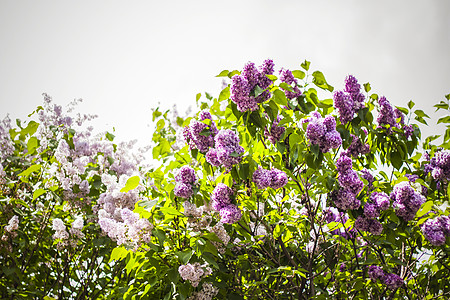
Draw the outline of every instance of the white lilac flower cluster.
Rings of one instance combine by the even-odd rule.
[[[221,222],[218,222],[217,224],[212,227],[208,227],[209,231],[216,234],[217,236],[222,242],[211,241],[213,245],[217,248],[218,252],[222,254],[225,253],[226,247],[230,241],[230,237]]]
[[[234,194],[232,190],[226,185],[220,182],[215,188],[211,196],[211,206],[214,210],[218,211],[221,217],[221,222],[229,224],[235,223],[239,221],[242,215],[241,211],[236,205],[232,204],[232,198]]]
[[[215,148],[211,148],[206,154],[206,159],[211,165],[216,166],[223,166],[230,169],[235,165],[241,162],[242,158],[241,156],[244,151],[243,147],[239,145],[240,143],[240,139],[236,133],[229,129],[221,129],[215,137]]]
[[[192,230],[197,232],[208,227],[211,222],[212,217],[208,214],[209,210],[206,206],[197,207],[195,204],[190,203],[188,200],[183,203],[184,210],[184,214],[188,219],[187,223],[187,227]],[[203,215],[204,211],[207,214]]]
[[[0,161],[4,162],[7,157],[11,156],[14,151],[14,144],[10,137],[11,121],[10,119],[7,115],[0,123]]]
[[[391,194],[390,193],[390,198],[394,201],[393,206],[395,210],[397,216],[402,217],[405,221],[409,221],[413,219],[423,203],[426,201],[425,197],[414,189],[409,181],[404,181],[395,185]]]
[[[71,229],[69,231],[71,238],[70,243],[72,247],[75,247],[80,239],[82,239],[86,236],[85,235],[82,231],[82,230],[84,226],[84,221],[82,217],[83,216],[77,216],[73,222],[72,223]]]
[[[193,287],[197,287],[201,280],[212,274],[212,270],[207,264],[201,265],[201,264],[197,262],[192,264],[190,263],[184,264],[186,265],[181,265],[178,269],[180,275],[183,279],[184,280],[189,280],[191,284]]]
[[[442,215],[434,219],[429,219],[421,225],[421,230],[426,239],[434,246],[440,246],[444,245],[446,241],[446,237],[450,237],[450,217]]]
[[[8,225],[7,224],[4,228],[4,230],[9,233],[9,235],[13,238],[17,235],[16,230],[18,229],[19,225],[19,220],[18,216],[15,215],[9,220]],[[2,237],[2,240],[6,240],[7,239],[7,235],[5,233]]]
[[[339,133],[336,129],[336,121],[333,116],[329,115],[324,118],[322,118],[319,112],[315,111],[316,112],[311,113],[311,117],[302,120],[302,123],[308,123],[306,130],[306,135],[308,139],[312,145],[318,145],[321,152],[326,153],[331,149],[335,149],[339,147],[342,143],[342,139]]]
[[[52,222],[52,229],[56,232],[52,235],[53,239],[57,241],[57,249],[61,249],[68,245],[67,244],[69,238],[69,234],[66,229],[66,227],[64,223],[61,219],[57,218],[54,218]]]
[[[187,199],[193,195],[193,188],[196,181],[197,180],[194,169],[186,165],[182,167],[181,167],[175,177],[176,184],[174,190],[174,192],[175,196]]]
[[[211,284],[212,283],[207,282],[202,284],[202,290],[197,292],[195,292],[186,300],[211,300],[216,296],[219,291],[220,290]]]
[[[266,170],[260,167],[256,170],[255,170],[252,176],[252,180],[256,185],[258,189],[264,189],[268,187],[275,189],[282,188],[287,184],[288,180],[286,173],[273,167],[271,170]]]
[[[150,242],[151,238],[151,233],[153,229],[153,226],[148,219],[140,218],[139,214],[133,212],[127,208],[121,209],[121,216],[122,222],[117,221],[106,217],[102,218],[100,215],[99,224],[102,229],[112,240],[116,241],[118,245],[125,244],[128,246],[132,246],[135,251],[144,243]]]

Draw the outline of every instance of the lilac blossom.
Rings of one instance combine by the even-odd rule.
[[[379,110],[379,114],[377,118],[377,121],[380,127],[390,126],[389,127],[389,128],[398,127],[398,125],[396,121],[396,116],[393,108],[389,101],[383,96],[378,99]],[[390,133],[391,129],[389,129]]]
[[[272,75],[274,71],[274,64],[272,60],[269,59],[264,61],[263,65],[258,70],[254,63],[250,62],[245,65],[241,75],[235,75],[232,77],[232,81],[230,89],[231,95],[231,100],[237,105],[237,109],[242,112],[250,110],[250,111],[254,111],[258,109],[258,104],[270,99],[270,91],[265,91],[256,96],[254,93],[257,87],[263,90],[267,89],[272,83],[270,79],[268,79],[266,75]]]
[[[344,154],[339,157],[336,163],[336,167],[338,172],[338,181],[340,186],[339,190],[332,193],[332,200],[337,207],[343,210],[352,209],[357,209],[360,205],[360,201],[356,197],[363,188],[364,184],[360,179],[356,171],[352,170],[352,162],[351,158]]]
[[[286,97],[291,100],[292,99],[299,97],[302,93],[298,87],[298,83],[296,78],[295,78],[290,70],[286,69],[283,69],[279,71],[280,75],[280,80],[290,86],[292,90],[286,89],[285,90],[284,88]]]
[[[399,276],[395,274],[391,273],[387,273],[383,279],[383,282],[389,289],[394,290],[400,287],[404,284],[404,280]]]
[[[450,150],[442,150],[437,152],[436,152],[434,157],[431,159],[429,164],[425,165],[425,172],[429,172],[434,179],[438,181],[446,180],[450,180]]]
[[[175,177],[175,181],[180,183],[189,184],[194,184],[196,180],[196,177],[194,169],[193,169],[187,165],[185,165],[179,169]]]
[[[10,137],[11,121],[8,115],[0,122],[0,161],[5,161],[5,159],[13,154],[15,147],[14,149],[14,144]]]
[[[324,153],[328,152],[331,148],[335,149],[339,147],[342,143],[342,139],[340,135],[336,130],[336,124],[335,120],[333,116],[329,116],[322,118],[319,113],[315,112],[308,118],[303,121],[304,123],[308,123],[306,131],[306,135],[308,139],[312,145],[318,145],[321,151]]]
[[[413,189],[409,181],[405,181],[399,183],[395,185],[391,194],[390,197],[394,202],[393,203],[397,216],[402,217],[405,221],[409,221],[413,219],[423,203],[425,202],[425,197]]]
[[[185,140],[189,145],[190,149],[198,149],[200,152],[205,153],[211,148],[214,147],[214,137],[219,132],[214,121],[213,121],[210,112],[202,111],[199,116],[200,121],[192,119],[189,125],[185,127],[183,131],[183,135]],[[209,120],[208,122],[205,120]]]
[[[355,158],[361,156],[359,155],[364,155],[370,153],[370,146],[367,144],[363,144],[359,138],[360,137],[354,136],[356,135],[351,134],[352,141],[345,153],[350,156],[355,157]]]
[[[187,199],[188,198],[190,198],[193,194],[193,190],[192,185],[179,182],[175,184],[174,192],[175,196]]]
[[[381,223],[376,219],[369,218],[364,215],[363,216],[359,216],[355,221],[355,228],[361,231],[365,231],[370,233],[374,235],[380,235],[382,232],[383,228]]]
[[[210,275],[212,272],[211,268],[206,265],[199,265],[201,264],[197,262],[192,264],[190,263],[184,264],[186,265],[181,265],[178,269],[180,275],[183,279],[184,280],[188,280],[191,284],[193,287],[197,287],[201,280],[202,279]]]
[[[361,92],[361,87],[357,80],[354,76],[350,75],[345,78],[345,87],[343,91],[337,91],[333,94],[334,106],[338,111],[340,120],[342,124],[346,124],[353,119],[355,114],[359,109],[364,108],[364,104],[365,96]]]
[[[244,151],[243,147],[239,145],[240,141],[236,133],[229,129],[224,129],[219,131],[215,138],[215,148],[211,148],[206,154],[206,159],[211,165],[218,166],[222,165],[229,169],[231,169],[234,165],[239,163],[242,159],[241,155]]]
[[[224,223],[231,224],[235,223],[239,221],[242,215],[241,211],[236,205],[232,204],[229,204],[220,209],[219,213],[221,217],[221,222]]]
[[[422,232],[425,237],[432,245],[437,246],[441,246],[445,244],[446,240],[446,236],[450,236],[450,221],[449,217],[445,216],[441,216],[434,219],[429,219],[422,224],[421,229]]]
[[[361,177],[366,180],[368,181],[368,188],[371,189],[373,185],[374,180],[375,181],[374,177],[367,169],[363,169],[362,171],[361,169]]]
[[[223,208],[230,204],[231,204],[232,198],[234,193],[233,192],[228,186],[223,183],[218,183],[213,192],[211,196],[211,206],[212,206],[214,210],[219,211]]]
[[[285,132],[286,128],[282,126],[278,126],[278,125],[281,120],[281,116],[279,114],[276,119],[273,122],[271,128],[270,126],[270,130],[266,127],[265,126],[264,133],[265,137],[267,137],[272,144],[276,144],[280,139],[284,132]]]
[[[253,172],[252,180],[256,185],[260,189],[264,189],[268,187],[275,189],[281,188],[287,184],[288,180],[286,173],[273,167],[271,170],[266,170],[260,167]]]
[[[370,265],[368,270],[368,274],[371,279],[371,280],[375,281],[378,279],[380,279],[382,281],[384,280],[385,274],[382,268],[378,266],[374,265]]]

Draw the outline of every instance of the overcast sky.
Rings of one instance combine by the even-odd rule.
[[[56,103],[65,104],[76,98],[85,99],[79,110],[100,115],[95,125],[101,130],[116,128],[118,139],[149,138],[150,108],[161,102],[166,109],[177,103],[181,112],[195,103],[195,94],[207,91],[217,96],[221,85],[221,79],[214,76],[224,69],[241,69],[246,62],[253,61],[259,66],[265,58],[273,58],[277,68],[297,69],[304,59],[312,61],[312,70],[322,70],[330,84],[340,90],[346,75],[353,74],[361,83],[370,82],[374,92],[387,97],[393,104],[404,106],[410,100],[416,101],[418,107],[430,114],[434,112],[432,106],[450,92],[450,1],[391,1],[242,1],[50,1],[11,1],[1,0],[0,5],[0,95],[1,119],[8,113],[13,118],[23,118],[43,102],[43,91],[52,96]],[[437,133],[434,126],[428,133]]]

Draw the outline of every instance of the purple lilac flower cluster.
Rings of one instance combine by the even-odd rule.
[[[429,164],[425,165],[425,172],[430,173],[432,177],[436,180],[441,181],[446,180],[450,180],[450,150],[442,150],[438,152],[437,152],[433,158],[431,160]]]
[[[362,94],[360,85],[355,77],[350,75],[345,78],[345,87],[343,91],[336,91],[333,95],[334,102],[334,106],[338,111],[340,120],[342,124],[345,124],[353,119],[354,115],[359,109],[364,108],[364,104],[365,96]]]
[[[357,157],[361,155],[366,155],[364,154],[370,153],[370,146],[367,144],[363,144],[359,138],[359,137],[352,134],[351,135],[352,141],[350,145],[346,151],[345,152],[348,156]]]
[[[182,167],[181,167],[175,177],[176,184],[174,190],[174,192],[175,196],[183,198],[188,198],[192,196],[193,194],[193,187],[195,183],[196,179],[195,170],[190,167],[186,165]]]
[[[439,246],[444,245],[446,241],[446,237],[450,237],[450,218],[447,216],[440,216],[434,219],[429,219],[424,223],[422,224],[421,228],[422,232],[425,237],[431,244],[435,246]]]
[[[211,206],[214,210],[218,211],[221,217],[221,222],[224,223],[231,224],[235,223],[239,221],[242,215],[241,211],[236,205],[232,204],[233,191],[226,185],[222,183],[219,183],[214,190],[211,197]]]
[[[371,194],[370,199],[371,202],[366,203],[364,207],[364,215],[358,217],[355,222],[355,228],[362,231],[366,231],[372,234],[377,235],[381,235],[383,228],[380,222],[375,218],[378,218],[381,211],[388,209],[390,205],[390,201],[389,197],[386,193],[382,192],[375,192]]]
[[[278,125],[281,120],[281,116],[279,115],[278,114],[277,119],[274,120],[270,129],[270,131],[266,126],[264,130],[264,134],[269,140],[272,144],[276,144],[280,139],[284,132],[285,132],[286,128],[282,126],[278,126]]]
[[[283,187],[287,184],[288,180],[286,173],[273,167],[271,170],[266,170],[260,167],[253,172],[252,180],[256,185],[258,189],[264,189],[270,187],[276,189]]]
[[[371,279],[371,280],[375,281],[378,279],[387,286],[390,290],[395,290],[400,287],[404,284],[404,280],[399,276],[393,273],[385,273],[380,266],[373,265],[369,267],[368,274]]]
[[[258,109],[258,103],[262,103],[270,98],[270,91],[265,91],[255,97],[254,93],[256,86],[263,90],[267,89],[271,85],[272,81],[265,75],[272,75],[274,71],[274,62],[268,58],[259,69],[251,62],[247,63],[242,71],[241,75],[235,75],[232,77],[231,90],[231,100],[237,105],[237,109],[242,112],[249,110],[254,111]]]
[[[356,171],[352,169],[352,159],[348,156],[343,153],[337,161],[336,165],[338,173],[338,181],[341,188],[338,190],[331,193],[332,200],[337,207],[343,210],[352,209],[356,209],[360,207],[361,203],[356,197],[363,188],[364,184],[360,179]]]
[[[320,150],[324,153],[328,152],[331,148],[335,149],[339,147],[342,143],[342,139],[339,133],[336,129],[336,121],[333,116],[329,115],[324,118],[321,117],[320,113],[316,112],[312,112],[312,116],[302,121],[304,123],[308,123],[306,131],[306,135],[309,140],[311,144],[319,146]]]
[[[393,201],[393,206],[395,209],[397,216],[402,217],[405,221],[409,221],[413,219],[423,203],[425,202],[425,197],[419,193],[414,190],[409,181],[404,181],[395,185],[391,194],[390,197]]]
[[[393,127],[399,128],[403,125],[406,138],[412,136],[414,129],[412,125],[405,125],[404,120],[404,114],[400,110],[396,108],[394,109],[389,101],[383,96],[378,99],[379,109],[379,114],[377,120],[379,127],[383,127],[389,125],[388,133],[391,133]],[[400,119],[399,123],[397,123],[396,119]]]
[[[339,212],[335,207],[328,207],[324,209],[323,214],[324,218],[327,223],[336,222],[343,224],[345,224],[349,218],[347,214],[343,212]],[[355,236],[356,231],[354,228],[347,230],[343,227],[339,228],[331,231],[331,234],[335,235],[339,235],[347,239],[351,238]]]
[[[199,115],[199,121],[192,119],[189,125],[185,127],[183,131],[183,135],[185,140],[189,145],[190,149],[197,149],[203,153],[207,153],[208,149],[214,147],[214,139],[218,132],[216,125],[212,118],[211,114],[207,111],[202,111]],[[204,121],[208,119],[210,121]]]
[[[280,80],[285,83],[289,85],[292,89],[292,91],[288,90],[285,90],[285,94],[287,98],[291,100],[292,99],[299,97],[302,93],[298,87],[298,83],[296,78],[295,78],[290,70],[286,69],[282,70],[279,71],[280,75]]]
[[[211,148],[206,154],[206,159],[211,165],[216,166],[220,166],[222,165],[229,169],[233,167],[233,165],[240,163],[242,159],[241,155],[244,151],[243,147],[239,145],[240,141],[236,133],[229,129],[221,129],[215,137],[215,148]]]
[[[416,189],[420,189],[421,190],[421,194],[426,197],[428,194],[428,189],[426,186],[419,184],[420,183],[415,183],[417,181],[415,180],[419,179],[419,176],[415,174],[405,174],[405,178],[406,176],[410,182],[413,183],[413,185]]]
[[[371,189],[375,180],[374,176],[366,169],[362,169],[364,170],[361,170],[361,177],[366,180],[368,181],[368,188]]]

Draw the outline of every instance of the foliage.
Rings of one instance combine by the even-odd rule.
[[[437,121],[448,125],[439,145],[434,144],[440,136],[426,137],[420,150],[421,130],[413,121],[426,125],[429,117],[411,101],[406,108],[392,106],[386,98],[373,93],[369,83],[360,85],[353,76],[347,77],[343,89],[335,91],[320,71],[310,72],[311,64],[305,60],[297,71],[282,69],[277,78],[272,61],[267,59],[259,69],[249,62],[242,71],[223,71],[218,75],[231,81],[216,98],[207,93],[197,96],[198,113],[191,117],[172,116],[169,111],[153,110],[154,131],[152,157],[157,163],[149,169],[143,163],[143,158],[126,144],[114,144],[111,132],[93,137],[90,130],[75,129],[74,121],[46,96],[44,106],[37,109],[38,122],[17,123],[18,128],[12,128],[7,118],[0,129],[1,165],[1,206],[0,291],[3,298],[20,299],[34,298],[167,299],[322,299],[350,297],[354,299],[428,299],[449,296],[450,254],[449,186],[450,172],[450,119],[446,116]],[[435,108],[449,111],[449,94]],[[78,116],[78,123],[90,118]]]

